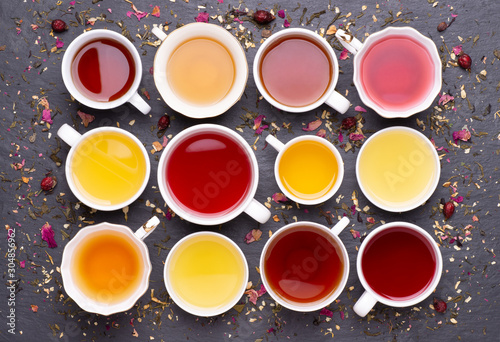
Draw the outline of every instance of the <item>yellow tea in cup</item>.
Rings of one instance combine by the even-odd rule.
[[[293,195],[302,200],[312,200],[320,198],[329,192],[335,185],[339,171],[339,166],[335,155],[328,147],[321,143],[313,140],[303,140],[295,143],[286,149],[279,162],[278,171],[281,182],[286,190]]]
[[[77,146],[71,161],[72,180],[78,191],[91,202],[103,206],[110,206],[122,203],[133,197],[142,187],[147,170],[146,161],[142,150],[133,139],[124,134],[113,131],[104,130],[89,136]]]
[[[207,232],[201,232],[189,236],[179,242],[172,250],[167,260],[165,271],[166,282],[169,293],[177,304],[187,311],[202,316],[209,316],[221,313],[233,306],[242,295],[246,285],[248,272],[246,262],[240,250],[230,240],[219,234]]]
[[[75,282],[84,295],[101,303],[113,304],[126,300],[136,291],[143,276],[144,270],[144,265],[139,248],[130,239],[127,235],[111,230],[101,230],[87,236],[78,246],[75,252],[72,266]]]
[[[232,87],[235,76],[235,69],[234,62],[228,50],[221,43],[209,38],[197,38],[186,41],[174,51],[167,64],[167,78],[174,92],[178,97],[191,104],[202,106],[212,105],[223,99],[228,93]]]
[[[364,194],[375,204],[387,210],[394,211],[406,211],[414,208],[428,199],[437,185],[440,169],[437,153],[427,138],[416,130],[405,127],[392,127],[378,132],[366,141],[359,154],[356,168],[358,181]]]

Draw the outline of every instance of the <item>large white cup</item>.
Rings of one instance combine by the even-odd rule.
[[[338,80],[339,71],[337,58],[332,48],[324,38],[314,32],[307,29],[299,28],[289,28],[275,33],[271,36],[261,45],[256,54],[253,65],[253,74],[256,85],[260,93],[269,103],[275,107],[285,111],[295,113],[306,112],[314,109],[325,103],[340,113],[345,113],[348,109],[350,105],[349,101],[334,89]],[[298,107],[286,105],[275,100],[267,91],[261,78],[261,69],[262,59],[270,48],[274,48],[274,43],[289,38],[301,38],[311,40],[318,44],[327,55],[331,68],[330,82],[327,89],[321,97],[313,103],[303,106]]]
[[[102,110],[115,108],[127,102],[131,103],[135,107],[144,114],[149,114],[151,107],[140,96],[137,92],[141,81],[142,73],[142,66],[139,54],[133,44],[126,38],[120,34],[110,30],[104,29],[96,29],[84,33],[74,39],[65,51],[61,68],[63,81],[66,87],[72,96],[81,103],[89,107]],[[99,39],[108,39],[113,40],[124,46],[131,54],[133,58],[135,66],[135,78],[129,90],[121,97],[112,101],[103,102],[93,100],[83,95],[77,88],[72,78],[72,74],[71,70],[74,59],[77,54],[83,46],[90,42]]]
[[[335,35],[343,46],[354,55],[353,67],[354,71],[353,80],[362,102],[374,110],[383,117],[388,118],[405,118],[422,111],[431,106],[435,98],[441,90],[442,84],[442,66],[438,51],[433,41],[429,38],[424,36],[416,30],[410,27],[390,27],[370,35],[363,43],[351,35],[348,35],[344,30],[338,29]],[[371,49],[378,44],[378,43],[392,37],[403,37],[409,40],[415,40],[425,49],[429,56],[429,61],[432,65],[433,75],[432,80],[432,84],[427,91],[428,95],[417,104],[409,106],[403,110],[392,110],[384,108],[379,104],[368,94],[362,81],[362,69],[361,65],[364,59]]]
[[[68,184],[73,194],[84,204],[92,208],[103,211],[110,211],[124,208],[136,200],[142,193],[146,187],[149,179],[151,166],[148,154],[146,150],[138,138],[132,134],[122,129],[113,127],[102,127],[93,129],[82,135],[70,126],[67,124],[63,124],[57,132],[58,136],[71,147],[71,148],[66,160],[65,173]],[[73,179],[73,169],[77,167],[73,161],[77,148],[80,144],[93,135],[102,133],[103,132],[114,132],[124,135],[134,141],[134,142],[141,151],[143,156],[146,169],[144,177],[141,181],[141,186],[135,194],[121,203],[105,205],[94,202],[79,191]]]
[[[363,317],[367,315],[370,310],[374,307],[378,301],[386,305],[394,307],[405,307],[412,306],[420,302],[429,296],[434,290],[439,282],[443,267],[441,254],[436,243],[430,235],[423,229],[413,224],[405,222],[393,222],[382,225],[374,230],[366,237],[361,246],[358,253],[357,264],[357,271],[359,279],[365,290],[352,309],[359,315]],[[427,245],[431,247],[436,266],[434,271],[434,275],[431,281],[421,293],[409,299],[403,300],[399,300],[389,299],[379,294],[372,289],[366,280],[363,272],[362,263],[365,250],[372,240],[388,229],[395,227],[400,227],[419,235],[423,239],[427,241]],[[399,269],[392,270],[397,273]],[[395,259],[398,256],[394,255]]]
[[[158,167],[158,178],[159,189],[167,205],[176,213],[183,218],[194,223],[204,225],[218,225],[229,221],[237,216],[244,211],[253,218],[261,223],[267,222],[271,215],[270,211],[262,204],[254,199],[257,188],[259,177],[258,164],[255,156],[252,150],[248,144],[242,137],[232,130],[223,126],[214,124],[199,124],[186,129],[176,135],[168,144],[165,148],[161,156]],[[219,134],[230,139],[238,145],[245,153],[251,168],[251,180],[245,195],[238,205],[225,213],[216,215],[186,210],[175,198],[169,186],[166,178],[167,166],[170,161],[171,155],[178,146],[187,139],[193,136],[202,133],[212,133]],[[192,160],[192,167],[203,169],[203,165],[199,165],[196,160]],[[214,182],[209,183],[218,190],[220,185]],[[179,179],[178,182],[189,182],[189,179]],[[227,174],[228,177],[238,177],[238,175]],[[208,201],[212,198],[208,195],[206,201]]]
[[[155,55],[154,62],[154,79],[156,87],[161,96],[168,106],[174,110],[186,116],[199,119],[217,116],[225,112],[235,104],[241,97],[244,91],[248,77],[248,66],[245,53],[239,41],[230,33],[225,29],[217,25],[205,23],[190,23],[175,30],[167,36],[160,28],[154,26],[151,32],[157,36],[162,42]],[[188,41],[197,38],[208,38],[214,40],[226,48],[230,54],[234,64],[234,78],[232,86],[228,93],[217,103],[210,105],[202,106],[190,103],[177,96],[167,77],[167,64],[177,48]]]
[[[129,227],[122,225],[112,224],[105,222],[83,228],[68,242],[64,249],[62,259],[61,268],[61,272],[64,289],[67,293],[83,310],[103,315],[108,315],[129,310],[135,303],[147,290],[149,286],[149,277],[151,273],[152,267],[147,246],[143,241],[156,227],[160,222],[157,217],[153,217],[134,233]],[[138,285],[129,298],[122,301],[109,303],[105,299],[120,289],[120,284],[124,275],[120,274],[118,269],[116,276],[111,278],[107,288],[103,288],[94,296],[90,297],[81,290],[81,286],[75,278],[75,269],[73,262],[80,246],[84,241],[101,232],[107,232],[118,235],[137,247],[140,252],[140,257],[143,268]],[[103,259],[103,264],[107,261]]]

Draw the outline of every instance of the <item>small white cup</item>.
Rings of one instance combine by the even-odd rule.
[[[392,126],[378,131],[367,139],[359,151],[355,167],[357,180],[361,190],[368,200],[380,208],[392,212],[404,212],[412,210],[423,204],[431,197],[438,185],[439,181],[441,167],[440,164],[439,157],[434,147],[427,137],[415,129],[403,126]],[[432,180],[432,184],[428,189],[428,191],[418,198],[415,198],[413,202],[407,203],[399,203],[399,205],[392,205],[383,202],[369,192],[360,175],[360,162],[366,149],[370,144],[373,139],[380,135],[390,131],[398,131],[398,130],[410,133],[416,136],[427,145],[427,150],[421,151],[414,151],[411,153],[416,153],[415,158],[431,158],[436,172]],[[412,164],[412,160],[413,155],[409,155],[408,162],[413,167],[418,168],[418,165]],[[398,176],[405,178],[404,173]],[[398,172],[396,169],[394,172]]]
[[[115,108],[127,102],[131,103],[135,107],[144,114],[148,114],[152,108],[140,97],[137,91],[141,81],[142,73],[142,66],[140,57],[134,45],[126,38],[120,34],[110,30],[104,29],[96,29],[84,33],[73,40],[66,50],[63,57],[61,69],[63,81],[66,87],[72,96],[83,105],[93,108],[102,110]],[[72,78],[71,68],[74,58],[83,46],[90,42],[99,39],[108,39],[116,41],[125,47],[131,54],[134,60],[135,68],[135,77],[133,83],[128,91],[122,96],[116,100],[104,102],[92,100],[82,94],[76,87]]]
[[[310,111],[325,103],[343,115],[348,109],[351,103],[334,89],[338,80],[339,71],[337,58],[332,48],[324,38],[312,31],[301,28],[289,28],[275,33],[271,36],[261,45],[256,54],[253,65],[253,74],[256,85],[260,93],[272,106],[288,112],[297,113]],[[332,67],[332,71],[330,83],[328,88],[323,95],[323,96],[313,103],[305,106],[297,107],[289,106],[276,101],[266,90],[260,75],[261,60],[268,48],[273,47],[273,43],[279,40],[290,38],[302,38],[310,39],[322,47],[328,58]]]
[[[151,169],[149,157],[146,150],[138,138],[132,134],[122,129],[113,127],[102,127],[93,129],[82,135],[70,126],[67,124],[63,124],[56,134],[65,142],[72,147],[71,148],[66,160],[65,173],[68,184],[73,194],[83,203],[92,208],[103,211],[110,211],[124,208],[136,200],[146,188],[149,178]],[[125,135],[134,141],[141,150],[143,155],[146,168],[145,175],[140,188],[133,196],[124,202],[113,205],[102,205],[93,202],[82,194],[77,188],[71,175],[73,174],[72,169],[77,166],[73,165],[73,159],[75,151],[80,143],[93,135],[101,132],[114,132]]]
[[[61,266],[61,272],[64,289],[71,298],[85,311],[108,316],[112,314],[129,310],[143,294],[147,291],[152,267],[147,246],[143,241],[156,227],[160,222],[157,217],[153,217],[134,233],[129,227],[122,225],[112,224],[105,222],[80,229],[76,235],[66,245],[63,252]],[[102,289],[95,297],[91,298],[83,293],[78,284],[73,273],[75,271],[73,261],[76,253],[81,243],[93,235],[103,231],[107,231],[115,233],[127,239],[138,248],[141,254],[141,258],[144,268],[141,276],[141,280],[138,286],[130,297],[118,303],[106,303],[105,301],[99,300],[113,293],[116,288],[116,284],[120,282],[119,278],[107,288]]]
[[[442,263],[442,256],[436,243],[430,235],[423,229],[413,224],[405,222],[393,222],[382,225],[371,232],[362,243],[358,253],[357,264],[357,273],[361,283],[364,287],[365,291],[354,305],[353,309],[359,316],[363,317],[367,315],[370,310],[374,307],[378,301],[388,306],[395,307],[405,307],[412,306],[422,301],[426,298],[433,292],[440,280],[443,266]],[[375,292],[368,284],[363,274],[362,265],[363,254],[366,247],[372,239],[384,231],[394,227],[402,227],[417,233],[429,243],[432,248],[436,262],[436,267],[432,281],[427,287],[425,291],[411,299],[407,300],[392,300],[384,297]],[[398,272],[395,268],[394,272]]]
[[[344,165],[342,157],[334,145],[323,138],[315,136],[303,136],[297,137],[284,144],[272,135],[267,135],[266,140],[275,150],[279,152],[275,162],[274,171],[276,181],[279,187],[286,197],[298,203],[309,205],[314,205],[322,203],[331,198],[339,189],[343,180],[344,174]],[[334,154],[338,167],[337,180],[331,189],[324,195],[316,199],[302,199],[290,193],[283,184],[280,178],[279,169],[281,160],[285,152],[291,147],[297,143],[302,142],[303,141],[314,141],[319,143],[326,147]],[[310,176],[314,178],[314,175]]]
[[[225,29],[217,25],[205,23],[190,23],[175,30],[167,36],[160,28],[154,26],[151,32],[157,36],[162,42],[155,55],[154,62],[154,79],[156,87],[163,99],[170,108],[186,116],[198,119],[214,117],[224,113],[236,103],[241,97],[244,91],[248,77],[248,66],[245,53],[239,41],[230,33]],[[185,101],[177,96],[168,81],[167,74],[167,64],[173,54],[179,46],[192,39],[205,37],[212,39],[224,46],[231,55],[234,65],[235,72],[233,84],[230,90],[223,99],[214,104],[205,106],[196,105]]]
[[[390,27],[372,34],[362,43],[357,39],[352,36],[346,34],[344,30],[338,29],[335,35],[342,45],[350,52],[354,55],[353,67],[354,71],[353,80],[362,102],[371,108],[384,118],[405,118],[422,111],[431,106],[435,98],[440,91],[442,86],[442,66],[438,51],[435,44],[430,38],[426,37],[411,27]],[[370,49],[379,42],[392,36],[406,37],[419,42],[427,51],[432,61],[434,71],[433,84],[432,88],[428,90],[428,96],[417,105],[404,110],[391,111],[383,108],[372,100],[368,95],[361,80],[361,64],[365,56]]]
[[[283,227],[273,234],[265,245],[260,258],[260,273],[262,281],[267,291],[274,300],[281,305],[291,310],[302,312],[309,312],[318,310],[330,304],[338,297],[345,287],[349,274],[350,265],[347,251],[343,243],[338,236],[349,223],[348,217],[343,217],[334,227],[328,228],[323,225],[317,223],[305,221],[294,222]],[[343,265],[343,270],[342,277],[340,282],[334,291],[324,298],[308,303],[295,302],[283,297],[277,293],[269,283],[267,279],[267,270],[265,266],[265,261],[270,247],[273,242],[280,239],[290,233],[304,226],[314,228],[324,236],[332,237],[336,244],[336,246],[326,247],[319,243],[318,248],[314,255],[320,259],[324,257],[320,255],[319,250],[321,253],[328,252],[331,247],[338,253],[340,252]],[[307,263],[307,257],[302,262],[304,270],[310,269],[314,263]]]
[[[230,129],[220,125],[212,124],[199,124],[186,129],[177,134],[168,144],[165,148],[161,156],[158,167],[158,178],[159,190],[168,206],[176,213],[186,220],[201,225],[218,225],[230,221],[244,211],[255,220],[263,224],[269,220],[271,213],[265,206],[254,199],[259,179],[258,163],[252,150],[246,141],[239,135]],[[245,197],[238,206],[225,214],[217,215],[210,215],[199,213],[189,212],[183,209],[171,193],[166,178],[166,170],[169,159],[175,149],[185,140],[192,136],[201,133],[217,133],[229,138],[240,146],[245,152],[251,166],[251,183]],[[196,160],[192,160],[193,167],[203,168],[203,165],[198,165]]]
[[[165,262],[164,271],[164,280],[166,288],[170,296],[179,307],[190,314],[202,317],[209,317],[221,314],[229,310],[238,303],[245,291],[248,281],[249,271],[247,261],[242,251],[232,240],[221,234],[207,231],[200,231],[186,236],[177,242],[170,251]],[[198,306],[194,303],[190,303],[185,300],[176,292],[169,275],[169,270],[172,266],[172,259],[182,245],[189,244],[192,239],[198,237],[213,237],[224,240],[236,251],[243,265],[243,280],[238,286],[237,295],[225,304],[217,307],[204,307]],[[199,258],[203,258],[203,254],[200,254]]]

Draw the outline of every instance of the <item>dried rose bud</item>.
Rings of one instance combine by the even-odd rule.
[[[275,16],[273,15],[269,12],[265,10],[258,10],[253,14],[253,18],[257,23],[261,25],[265,25],[269,23],[275,19]]]
[[[347,117],[343,119],[341,123],[341,128],[347,130],[355,126],[357,121],[355,117]]]
[[[466,54],[461,54],[458,59],[458,64],[464,69],[470,70],[472,61],[470,56]]]
[[[51,190],[56,186],[57,182],[57,180],[55,176],[51,176],[53,177],[45,177],[41,182],[41,186],[42,190],[46,191],[50,191]]]
[[[444,313],[445,312],[447,308],[447,304],[442,300],[437,298],[434,298],[433,303],[434,308],[437,312],[442,313]]]
[[[443,213],[445,217],[445,219],[448,219],[453,215],[455,208],[454,204],[450,201],[449,201],[444,205],[443,209]]]
[[[446,22],[442,22],[437,26],[437,30],[440,32],[441,32],[447,29],[448,28],[448,24]]]
[[[165,115],[161,117],[160,118],[157,125],[160,130],[164,130],[165,129],[169,126],[170,120],[168,115]]]
[[[53,19],[51,26],[54,32],[59,33],[66,31],[68,28],[67,24],[62,20],[60,19],[55,19],[54,21]]]

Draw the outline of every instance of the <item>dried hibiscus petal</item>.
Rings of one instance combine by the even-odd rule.
[[[51,225],[47,222],[43,225],[41,229],[42,240],[46,241],[48,243],[48,247],[50,248],[54,248],[57,247],[57,244],[54,238],[55,233],[54,232],[52,229]]]

